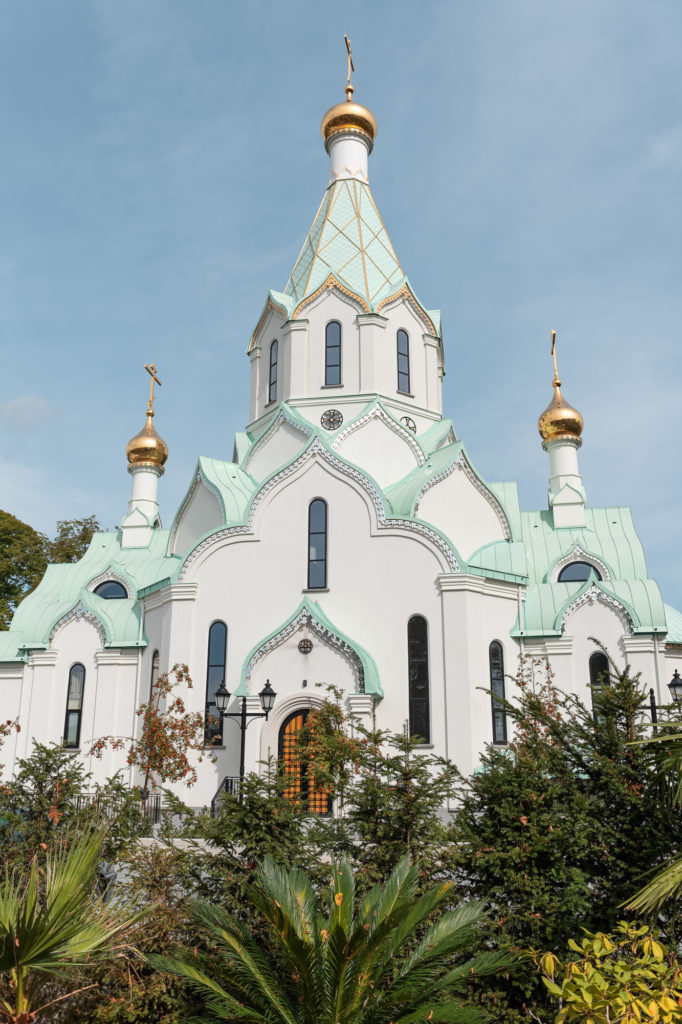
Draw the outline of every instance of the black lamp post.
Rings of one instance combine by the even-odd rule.
[[[682,703],[682,680],[677,669],[676,669],[670,682],[668,685],[673,703],[678,705]],[[659,707],[656,703],[654,689],[650,687],[649,698],[652,721],[655,725],[657,722],[657,711]]]
[[[267,720],[276,698],[276,693],[272,688],[268,679],[259,694],[262,712],[253,712],[247,713],[247,696],[242,696],[241,708],[239,712],[226,712],[231,693],[226,689],[224,679],[214,696],[217,709],[221,717],[221,721],[227,717],[239,720],[241,737],[240,758],[240,778],[239,801],[243,801],[243,780],[245,772],[245,736],[248,725],[252,719],[263,717]]]

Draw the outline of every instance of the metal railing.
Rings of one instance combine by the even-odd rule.
[[[79,811],[89,807],[94,807],[109,820],[115,817],[120,811],[122,802],[110,796],[99,793],[83,793],[78,795],[71,801],[75,809]],[[158,824],[161,819],[162,803],[162,793],[150,793],[146,798],[140,800],[140,811],[142,818],[152,824]]]
[[[239,794],[241,780],[239,776],[225,776],[221,782],[219,787],[211,801],[211,816],[215,818],[219,813],[219,806],[225,795],[234,796],[238,796]]]

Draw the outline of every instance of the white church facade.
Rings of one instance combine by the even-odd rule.
[[[483,481],[441,405],[445,359],[439,312],[423,306],[402,269],[370,190],[367,165],[377,131],[372,113],[353,101],[350,83],[345,101],[330,109],[321,124],[332,172],[318,212],[284,291],[270,291],[248,346],[250,365],[250,423],[236,438],[232,460],[201,458],[169,529],[162,529],[156,490],[169,452],[154,427],[151,395],[145,427],[127,446],[132,495],[120,530],[96,535],[80,563],[50,566],[40,586],[18,606],[10,630],[0,634],[0,719],[20,719],[21,730],[2,751],[7,764],[31,751],[31,741],[62,742],[102,780],[121,768],[132,785],[141,782],[115,750],[94,761],[87,751],[102,735],[129,735],[140,727],[135,708],[148,697],[153,677],[185,662],[195,683],[185,696],[189,709],[208,713],[207,741],[221,681],[230,694],[229,711],[260,712],[259,694],[269,681],[277,696],[269,716],[253,722],[246,733],[246,771],[278,752],[303,713],[322,699],[318,684],[338,686],[352,714],[368,724],[420,736],[425,746],[471,773],[485,744],[507,741],[505,717],[486,690],[509,696],[520,652],[547,657],[560,687],[589,699],[588,685],[605,667],[590,637],[598,637],[619,662],[641,672],[660,704],[668,703],[667,683],[682,664],[682,615],[665,604],[652,578],[628,508],[590,508],[579,470],[582,418],[564,399],[555,366],[553,398],[538,422],[549,471],[548,508],[522,512],[515,484]],[[208,804],[224,778],[240,774],[240,729],[232,719],[225,721],[215,763],[202,762],[194,790],[177,792],[193,805]]]

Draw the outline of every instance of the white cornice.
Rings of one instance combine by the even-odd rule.
[[[182,601],[195,601],[197,595],[198,587],[198,583],[176,583],[154,592],[142,598],[142,602],[146,611],[151,611],[171,602]]]
[[[511,582],[491,579],[469,574],[458,573],[456,574],[440,574],[437,578],[437,585],[440,593],[453,592],[468,592],[517,602],[519,590],[524,594],[525,586]]]
[[[133,667],[137,666],[138,660],[138,654],[137,649],[125,648],[120,649],[116,648],[113,648],[95,652],[95,663],[97,667],[108,665],[113,665],[121,667]]]

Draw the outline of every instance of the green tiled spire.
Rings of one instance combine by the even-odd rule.
[[[322,285],[329,275],[333,274],[341,284],[365,300],[371,309],[375,309],[381,300],[395,293],[404,283],[404,274],[382,221],[368,185],[356,179],[341,179],[328,188],[285,289],[285,294],[298,303]]]

